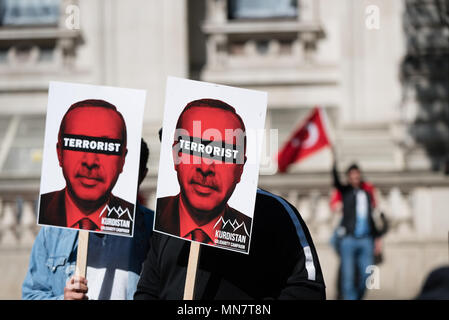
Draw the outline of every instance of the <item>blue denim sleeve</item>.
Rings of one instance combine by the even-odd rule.
[[[46,232],[48,231],[46,227],[42,227],[39,232],[36,238],[31,252],[28,270],[22,286],[22,299],[27,300],[61,300],[64,298],[64,294],[58,295],[54,294],[51,286],[50,271],[46,264],[49,254],[46,244]]]

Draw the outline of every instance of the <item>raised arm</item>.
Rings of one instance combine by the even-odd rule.
[[[336,153],[334,147],[331,147],[332,155],[332,159],[333,163],[332,168],[333,184],[336,189],[340,191],[344,188],[339,178],[339,176],[337,170],[337,160]]]

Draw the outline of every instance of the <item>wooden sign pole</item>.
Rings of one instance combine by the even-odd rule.
[[[199,258],[201,244],[198,242],[191,242],[189,257],[187,268],[186,280],[185,284],[184,295],[184,300],[194,300],[195,288],[195,283],[196,277]]]
[[[88,246],[89,232],[85,230],[80,230],[78,236],[78,241],[77,258],[75,271],[75,275],[84,277],[85,279],[86,275],[87,258]]]

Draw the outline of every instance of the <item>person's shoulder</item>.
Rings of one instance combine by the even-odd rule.
[[[154,215],[154,211],[146,207],[140,203],[137,203],[137,210],[144,215]]]
[[[157,198],[156,207],[155,230],[177,235],[179,232],[179,212],[178,208],[179,194],[178,195],[165,197]]]
[[[277,210],[288,211],[293,210],[296,208],[281,196],[272,193],[262,189],[258,188],[256,198],[256,210],[261,210],[268,211]]]
[[[59,237],[72,236],[77,234],[79,230],[75,229],[63,228],[48,226],[42,226],[43,232],[48,236],[55,236]]]
[[[362,188],[369,192],[373,192],[375,188],[374,184],[373,184],[369,182],[363,181],[362,184]]]
[[[39,233],[37,238],[41,239],[41,241],[45,242],[47,247],[53,247],[57,243],[66,242],[70,240],[74,240],[77,235],[78,231],[74,229],[62,228],[51,226],[44,226],[46,225],[40,227]]]
[[[304,224],[303,220],[299,212],[296,207],[291,204],[291,203],[281,196],[272,193],[262,189],[258,188],[257,192],[255,210],[255,214],[258,220],[264,220],[270,223],[291,224],[291,223],[295,224],[299,223]]]
[[[102,212],[106,209],[110,212],[114,211],[117,212],[118,216],[120,219],[129,220],[133,220],[133,217],[135,205],[123,199],[112,194],[111,195],[110,200],[106,206],[104,208]]]
[[[156,216],[160,216],[167,212],[170,212],[174,210],[174,208],[177,208],[177,203],[179,200],[179,194],[176,195],[157,198],[156,203]]]
[[[275,236],[280,236],[285,239],[284,243],[298,244],[304,248],[309,246],[313,246],[313,241],[312,239],[306,223],[295,206],[294,206],[281,196],[269,192],[261,189],[258,189],[257,193],[255,215],[255,224],[257,224],[259,230],[272,233]]]
[[[141,203],[137,202],[136,205],[136,215],[137,215],[143,218],[144,223],[145,221],[146,228],[151,228],[152,230],[153,225],[154,215],[154,211],[142,205]]]

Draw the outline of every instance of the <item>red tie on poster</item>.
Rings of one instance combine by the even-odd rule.
[[[321,108],[315,107],[308,117],[285,144],[278,154],[278,166],[279,172],[286,172],[287,168],[293,163],[298,162],[310,155],[318,151],[324,147],[330,145],[330,142],[327,133],[326,120],[324,112]]]

